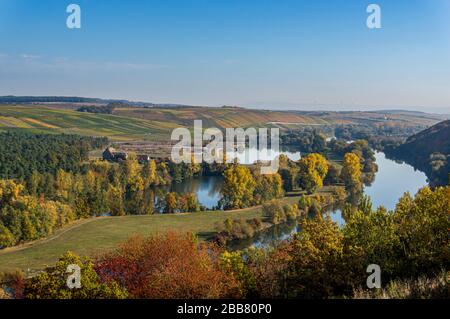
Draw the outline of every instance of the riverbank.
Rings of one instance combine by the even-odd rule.
[[[55,263],[60,256],[69,250],[81,255],[94,257],[111,249],[134,234],[147,236],[172,230],[184,232],[193,232],[202,240],[209,240],[216,231],[216,224],[229,218],[238,219],[265,218],[262,214],[262,205],[243,209],[226,211],[214,211],[179,214],[166,214],[131,216],[91,218],[64,228],[48,238],[12,248],[0,252],[0,272],[20,269],[31,274]],[[290,196],[282,199],[284,203],[291,204],[298,201],[299,196]]]
[[[426,176],[423,172],[416,170],[411,166],[405,163],[400,163],[387,158],[384,153],[380,152],[375,153],[376,162],[379,168],[374,180],[370,185],[364,187],[364,194],[370,197],[374,208],[382,206],[389,210],[395,209],[397,202],[405,192],[415,195],[419,189],[427,185],[427,180]],[[283,224],[273,225],[258,232],[254,237],[230,243],[229,248],[233,250],[237,250],[247,248],[251,246],[261,247],[265,247],[276,244],[291,237],[300,230],[297,223],[281,223]],[[345,220],[343,219],[341,209],[338,207],[329,206],[323,209],[323,213],[328,213],[333,221],[341,227],[345,225]],[[318,193],[332,192],[332,186],[326,186]],[[340,161],[333,157],[333,163],[340,166]]]

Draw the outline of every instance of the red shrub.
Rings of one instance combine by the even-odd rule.
[[[105,255],[97,260],[95,267],[96,271],[104,281],[115,280],[127,289],[131,297],[138,298],[160,298],[164,299],[173,298],[185,299],[192,298],[215,298],[238,297],[238,284],[235,278],[220,270],[217,263],[217,251],[213,246],[205,244],[199,244],[192,234],[182,234],[170,232],[164,235],[150,237],[146,239],[139,237],[132,237],[113,252]]]

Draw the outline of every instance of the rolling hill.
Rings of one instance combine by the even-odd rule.
[[[409,137],[404,143],[393,149],[388,150],[388,153],[399,159],[403,160],[424,171],[433,183],[438,184],[447,184],[450,172],[450,119],[439,123],[427,129]]]
[[[0,129],[26,129],[39,132],[56,133],[66,133],[95,136],[104,136],[114,140],[152,139],[167,138],[167,132],[178,126],[175,124],[168,122],[151,121],[142,119],[122,117],[116,115],[84,113],[71,110],[29,105],[25,106],[9,105],[0,105]]]
[[[280,111],[249,109],[238,107],[220,107],[171,106],[147,107],[122,105],[113,109],[112,114],[107,114],[79,112],[63,103],[54,103],[21,105],[9,104],[0,105],[0,129],[25,129],[39,132],[62,133],[69,133],[94,136],[105,136],[114,141],[163,141],[167,142],[173,129],[179,127],[192,127],[195,119],[203,120],[203,128],[212,127],[222,128],[235,127],[278,127],[282,129],[297,129],[307,126],[332,128],[337,125],[344,125],[348,124],[369,126],[386,127],[393,126],[405,128],[412,128],[417,131],[438,123],[443,118],[437,115],[400,112],[393,114],[374,112],[318,112]]]
[[[407,113],[409,112],[391,114],[380,112],[360,112],[356,111],[342,112],[324,112],[280,111],[251,109],[236,107],[223,107],[219,108],[207,107],[147,108],[137,107],[115,108],[113,114],[127,117],[175,123],[185,126],[191,126],[195,119],[202,119],[204,127],[216,127],[220,128],[233,127],[246,127],[275,126],[285,129],[293,129],[305,126],[317,126],[354,124],[361,125],[415,127],[420,127],[424,128],[435,124],[446,118],[442,116],[424,113]]]
[[[438,152],[444,154],[450,154],[450,119],[439,123],[408,138],[405,143],[400,146],[399,150],[405,153],[414,154],[419,157],[428,157],[430,154]]]
[[[203,120],[203,127],[216,127],[220,128],[235,127],[258,127],[276,124],[285,125],[291,124],[304,125],[326,125],[332,122],[320,119],[314,116],[297,114],[292,112],[283,112],[264,110],[256,110],[234,107],[223,107],[219,108],[205,107],[160,108],[144,108],[133,107],[129,108],[118,108],[113,111],[113,114],[127,117],[166,122],[176,123],[182,126],[192,126],[194,120]]]

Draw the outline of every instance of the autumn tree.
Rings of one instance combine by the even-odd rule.
[[[35,170],[34,169],[30,176],[26,181],[26,188],[31,196],[38,196],[41,191],[40,186],[42,176]]]
[[[253,205],[253,194],[255,189],[256,183],[249,169],[244,166],[240,165],[232,165],[231,167],[224,171],[224,183],[222,191],[222,196],[221,203],[225,209],[243,208]]]
[[[358,208],[354,209],[350,214],[346,213],[346,222],[344,228],[344,239],[346,262],[354,275],[356,274],[354,278],[349,277],[349,281],[362,282],[365,277],[364,270],[370,264],[378,264],[383,270],[383,275],[386,280],[395,273],[399,257],[397,249],[400,244],[398,236],[395,229],[396,228],[393,216],[387,212],[384,208],[381,207],[374,211],[372,210],[364,212]]]
[[[155,160],[151,160],[146,162],[142,170],[142,177],[144,181],[145,188],[147,188],[156,184],[157,182],[157,166]]]
[[[302,230],[286,248],[289,252],[292,259],[288,262],[284,294],[289,297],[300,297],[305,298],[324,297],[337,295],[348,288],[344,266],[342,263],[343,247],[343,237],[337,225],[328,218],[322,218],[319,216],[313,219],[304,219],[301,224]]]
[[[186,175],[190,177],[198,175],[201,171],[201,167],[200,163],[198,163],[194,154],[192,154],[191,157],[191,161],[188,165],[187,171]]]
[[[157,165],[157,177],[158,175],[157,185],[165,185],[169,184],[172,180],[171,174],[170,174],[168,165],[164,162],[162,162]]]
[[[144,198],[144,190],[145,188],[144,181],[141,174],[141,168],[134,154],[130,154],[130,156],[127,160],[123,162],[121,166],[122,172],[122,176],[124,188],[124,199],[125,209],[128,214],[141,214],[145,213],[142,211]]]
[[[178,207],[178,198],[177,193],[173,192],[170,192],[166,194],[165,199],[165,203],[164,212],[167,213],[172,214],[170,213],[175,213]]]
[[[278,200],[273,200],[264,204],[263,203],[262,211],[264,216],[273,224],[277,224],[281,222],[285,221],[285,216],[282,203]]]
[[[14,236],[8,228],[6,227],[1,223],[0,224],[0,249],[2,248],[11,246],[15,244],[15,240]]]
[[[0,246],[4,247],[11,246],[18,243],[29,241],[48,236],[57,228],[61,227],[68,222],[73,221],[76,217],[74,212],[70,206],[64,203],[56,201],[52,201],[23,194],[23,185],[11,180],[0,180]]]
[[[121,216],[125,215],[124,198],[124,194],[121,186],[116,184],[110,184],[109,183],[107,192],[108,204],[109,209],[112,216]]]
[[[101,257],[96,263],[95,268],[101,279],[106,282],[120,282],[127,290],[132,298],[184,299],[199,298],[227,298],[238,297],[240,293],[238,282],[233,275],[222,270],[218,263],[218,252],[213,246],[199,243],[195,237],[189,233],[184,234],[170,232],[163,235],[153,236],[148,238],[134,237],[120,246],[116,250]]]
[[[255,294],[256,284],[256,279],[254,273],[251,272],[248,266],[244,261],[245,257],[245,253],[242,251],[236,251],[232,252],[226,251],[220,255],[219,260],[219,265],[226,273],[230,274],[237,279],[239,284],[240,294],[245,297],[251,297]]]
[[[61,257],[54,267],[48,268],[43,272],[27,280],[24,291],[24,297],[27,299],[122,299],[127,297],[127,292],[114,281],[110,280],[106,283],[102,282],[94,270],[92,261],[89,259],[83,259],[71,252],[68,252]],[[76,265],[80,267],[81,273],[80,279],[81,281],[81,288],[69,289],[67,285],[67,279],[69,275],[66,268],[70,265]]]
[[[294,190],[294,187],[295,189],[297,185],[298,173],[298,167],[294,166],[290,167],[281,167],[279,171],[279,175],[281,176],[283,185],[283,188],[285,192],[289,192]]]
[[[413,197],[406,192],[398,202],[394,211],[388,211],[382,207],[373,210],[369,204],[360,205],[347,215],[346,222],[343,230],[345,253],[346,258],[345,262],[354,275],[354,280],[361,282],[365,279],[363,272],[366,265],[374,263],[379,265],[383,270],[383,277],[386,281],[398,278],[410,278],[426,274],[434,275],[447,267],[448,261],[448,231],[450,224],[448,217],[450,213],[450,187],[439,187],[432,191],[429,187],[424,187]]]
[[[254,199],[256,204],[259,204],[275,198],[280,198],[284,196],[283,183],[281,176],[277,173],[273,174],[259,174],[256,178],[256,184],[254,192]]]
[[[354,153],[346,153],[344,157],[343,163],[343,167],[341,173],[341,178],[345,184],[346,188],[350,193],[354,194],[358,193],[362,191],[362,183],[361,179],[362,171],[362,167],[360,162],[360,158]]]
[[[195,193],[187,193],[178,197],[178,207],[181,213],[182,212],[195,212],[200,211],[200,205],[197,197]]]
[[[89,212],[90,216],[99,216],[103,214],[108,212],[108,208],[107,191],[103,186],[101,182],[101,175],[93,170],[89,170],[84,177],[83,186],[85,199],[87,207],[89,207]]]
[[[11,180],[0,180],[0,203],[1,205],[5,205],[10,204],[17,199],[24,188],[22,184],[16,183],[15,181]]]
[[[405,194],[399,201],[395,209],[394,218],[396,224],[398,228],[397,231],[405,255],[403,259],[405,262],[403,266],[402,273],[407,274],[436,273],[443,269],[448,269],[449,259],[450,259],[448,230],[450,229],[450,186],[445,187],[437,187],[433,190],[428,187],[421,188],[413,199],[409,194]]]
[[[301,187],[309,193],[313,193],[319,188],[323,187],[323,180],[327,174],[328,170],[328,164],[326,159],[322,155],[317,153],[313,153],[301,158],[299,165],[299,172],[298,179],[300,187]]]
[[[72,174],[64,171],[65,170],[59,169],[57,172],[55,179],[55,183],[56,195],[60,200],[68,201],[70,196],[72,195],[73,182],[72,179]]]
[[[324,219],[319,216],[312,219],[306,218],[301,221],[302,231],[295,235],[293,239],[281,244],[275,249],[267,251],[255,250],[249,252],[247,264],[253,276],[258,279],[255,284],[258,298],[324,298],[341,295],[346,291],[351,291],[351,286],[346,277],[348,273],[345,266],[342,262],[343,252],[343,236],[337,225],[328,218]]]

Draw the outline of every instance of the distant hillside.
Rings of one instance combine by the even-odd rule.
[[[122,102],[113,102],[91,105],[81,102],[74,102],[79,98],[75,98],[69,102],[52,102],[13,104],[15,103],[0,104],[0,130],[20,129],[58,133],[62,132],[94,136],[108,136],[111,140],[128,141],[138,141],[142,140],[163,141],[167,142],[170,138],[172,130],[177,127],[193,128],[194,120],[203,120],[203,128],[214,127],[220,128],[277,127],[283,131],[304,129],[306,127],[318,128],[330,134],[338,127],[352,125],[364,128],[371,128],[370,134],[390,135],[400,133],[405,137],[420,131],[441,121],[436,115],[428,114],[388,114],[375,112],[313,112],[260,110],[229,106],[221,107],[176,106],[152,107],[128,105]]]
[[[0,96],[0,104],[75,104],[98,105],[106,105],[111,103],[120,104],[131,106],[154,106],[155,104],[143,102],[136,102],[127,100],[111,99],[94,98],[61,96],[16,96],[11,95],[7,96]]]
[[[143,108],[131,107],[129,108],[118,108],[113,111],[113,114],[126,117],[143,119],[161,122],[165,122],[176,123],[181,126],[193,126],[195,120],[202,120],[204,128],[211,127],[222,128],[275,126],[284,127],[304,125],[324,125],[333,124],[329,121],[323,120],[313,116],[308,116],[287,112],[283,112],[263,110],[252,110],[243,108],[231,107],[193,107]]]
[[[109,103],[111,100],[105,100],[98,98],[73,97],[51,96],[14,96],[0,96],[0,103],[55,103],[59,102],[64,103]]]
[[[64,106],[71,105],[99,105],[116,104],[128,106],[149,107],[184,107],[184,105],[176,104],[158,104],[146,102],[131,101],[127,100],[107,99],[85,97],[73,96],[22,96],[6,95],[4,96],[0,96],[0,104],[41,104],[43,105],[48,104],[53,106],[58,105]]]
[[[404,143],[397,147],[387,151],[397,158],[401,159],[424,171],[427,174],[431,181],[437,184],[447,184],[450,172],[450,119],[437,124],[408,138]]]
[[[205,127],[216,127],[220,128],[229,127],[242,127],[275,126],[288,129],[297,129],[304,126],[347,125],[358,125],[380,127],[413,128],[413,132],[417,132],[437,123],[445,119],[440,116],[426,113],[420,114],[416,114],[402,113],[389,115],[382,112],[359,112],[355,111],[339,112],[334,112],[310,111],[306,112],[298,111],[281,111],[250,109],[238,107],[202,107],[186,106],[177,108],[172,107],[144,108],[135,107],[123,108],[118,108],[113,111],[113,114],[135,118],[175,123],[186,126],[192,126],[194,119],[202,119]]]
[[[168,139],[168,132],[177,127],[172,123],[151,121],[140,119],[123,117],[115,115],[105,114],[95,114],[63,109],[57,109],[43,106],[25,105],[27,106],[11,105],[0,105],[0,131],[5,130],[17,129],[43,133],[60,133],[75,134],[91,136],[104,136],[116,141],[151,139]]]

